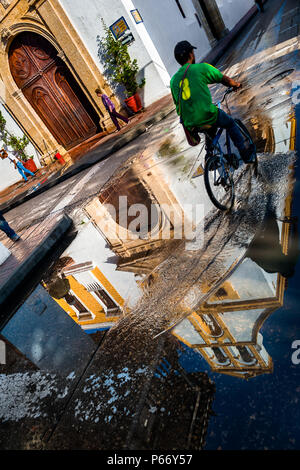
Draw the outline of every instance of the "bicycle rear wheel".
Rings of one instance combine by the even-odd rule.
[[[205,187],[212,202],[217,208],[223,211],[229,210],[233,207],[235,196],[233,179],[230,171],[230,167],[218,156],[212,155],[207,161],[205,165],[204,176]]]

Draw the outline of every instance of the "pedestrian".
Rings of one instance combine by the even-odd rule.
[[[12,159],[9,157],[7,158],[9,158],[11,162],[13,162],[15,169],[17,169],[26,183],[28,180],[26,176],[26,173],[34,177],[35,175],[34,173],[27,169],[19,159],[17,159],[17,161]]]
[[[255,0],[255,3],[257,7],[260,12],[264,12],[263,0]]]
[[[2,230],[11,240],[16,241],[20,240],[20,237],[9,225],[2,214],[1,210],[0,212],[0,230]]]
[[[122,115],[117,112],[114,105],[110,99],[109,100],[108,96],[101,92],[101,91],[98,87],[95,91],[98,97],[101,97],[104,106],[108,112],[113,122],[117,129],[117,131],[120,131],[120,126],[118,122],[118,118],[119,119],[123,120],[126,124],[129,122],[128,118]]]
[[[185,127],[191,132],[200,132],[204,128],[209,136],[207,140],[207,150],[218,128],[223,128],[228,130],[231,139],[239,151],[241,157],[245,163],[254,163],[254,150],[252,147],[246,148],[243,137],[234,119],[212,103],[212,99],[208,84],[221,83],[227,87],[231,87],[236,91],[241,88],[241,84],[221,73],[218,69],[211,65],[206,63],[195,63],[194,47],[187,41],[181,41],[175,47],[174,52],[175,58],[181,66],[172,78],[170,84],[173,99],[176,106],[177,113],[179,114]]]

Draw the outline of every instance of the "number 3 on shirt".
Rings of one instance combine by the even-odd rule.
[[[188,100],[191,96],[191,91],[189,85],[189,80],[186,78],[185,78],[183,83],[182,92],[182,97],[184,100]],[[179,85],[180,87],[181,89],[182,82],[181,80]]]

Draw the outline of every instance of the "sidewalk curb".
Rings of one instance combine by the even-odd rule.
[[[105,159],[128,144],[147,131],[147,127],[161,121],[175,110],[175,106],[173,104],[167,106],[157,113],[131,130],[116,139],[114,144],[106,151],[100,154],[98,158],[91,162],[81,164],[72,169],[72,170],[48,183],[41,187],[36,191],[19,198],[11,203],[0,206],[0,210],[5,213],[32,199],[53,187],[61,183]]]
[[[47,254],[51,250],[54,245],[70,227],[73,223],[70,217],[64,214],[38,246],[34,249],[28,258],[7,278],[5,282],[0,288],[0,305],[7,300],[8,297],[12,295],[15,290],[20,286],[26,277],[39,263]]]

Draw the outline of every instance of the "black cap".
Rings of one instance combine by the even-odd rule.
[[[196,47],[192,45],[187,41],[181,41],[177,43],[174,50],[174,55],[176,59],[176,60],[181,57],[190,52],[194,49],[198,49]]]

